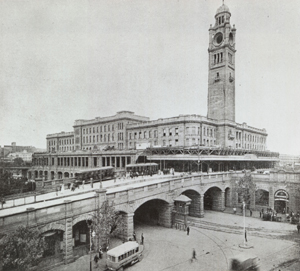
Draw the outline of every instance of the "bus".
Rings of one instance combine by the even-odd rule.
[[[126,172],[134,173],[138,173],[140,176],[143,172],[143,175],[150,175],[157,174],[158,172],[158,164],[154,163],[140,163],[136,164],[130,164],[126,165]]]
[[[75,173],[75,183],[82,184],[83,181],[85,181],[85,183],[89,183],[91,178],[93,179],[93,182],[104,181],[112,179],[115,177],[115,171],[114,167],[110,166],[106,166],[108,167],[93,168],[93,169],[82,170]]]
[[[107,266],[108,270],[114,270],[123,271],[124,267],[129,266],[127,265],[132,265],[142,260],[143,245],[139,245],[136,241],[128,241],[119,246],[107,251]]]

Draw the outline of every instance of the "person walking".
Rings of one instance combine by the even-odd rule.
[[[141,243],[143,246],[144,242],[144,237],[142,232],[141,237]]]
[[[102,247],[100,245],[99,250],[99,259],[102,259],[103,251],[102,252]]]
[[[247,243],[247,232],[245,228],[245,240]]]
[[[250,217],[252,217],[252,210],[250,209],[249,208],[250,212]]]
[[[298,223],[297,225],[298,235],[300,231],[300,223]]]
[[[190,229],[188,225],[187,230],[187,235],[189,235]]]
[[[136,241],[136,233],[134,231],[133,234],[134,241]]]
[[[197,260],[196,256],[196,252],[194,248],[193,249],[191,261],[192,262],[195,260]]]

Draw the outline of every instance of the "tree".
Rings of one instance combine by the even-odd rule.
[[[97,250],[99,249],[99,245],[103,243],[108,244],[109,240],[112,236],[119,236],[123,234],[126,227],[126,224],[121,213],[116,211],[114,205],[114,201],[110,204],[108,200],[105,200],[102,205],[101,208],[97,209],[93,215],[92,222],[91,226],[96,235],[97,241]]]
[[[22,271],[28,270],[33,266],[37,264],[42,256],[46,246],[44,240],[37,229],[27,227],[21,226],[18,229],[10,233],[2,238],[0,247],[3,261],[3,270],[18,270]]]
[[[239,200],[245,202],[246,206],[250,207],[251,195],[253,195],[255,193],[256,189],[256,185],[253,180],[251,173],[245,173],[245,175],[238,180],[236,184],[236,191],[238,192]]]
[[[24,165],[24,162],[22,158],[18,157],[13,160],[13,164],[16,166],[20,166]]]
[[[0,173],[0,202],[1,204],[5,203],[5,196],[12,194],[17,193],[23,192],[23,189],[26,188],[26,184],[27,178],[23,177],[18,179],[14,179],[12,173],[8,171],[3,171],[5,172]]]

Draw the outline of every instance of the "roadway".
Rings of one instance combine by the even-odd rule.
[[[64,203],[65,200],[75,201],[88,198],[95,196],[96,190],[100,189],[100,182],[94,183],[92,188],[90,184],[81,185],[73,191],[69,189],[63,189],[58,192],[51,192],[44,194],[34,195],[7,201],[4,205],[4,209],[0,209],[0,217],[4,217],[9,215],[14,214],[25,212],[29,208],[34,208],[36,209],[48,207]],[[107,189],[107,194],[121,191],[125,191],[131,188],[144,187],[142,186],[163,182],[169,179],[181,177],[181,173],[175,173],[175,175],[158,175],[142,177],[137,177],[133,179],[124,179],[126,178],[110,180],[102,182],[102,188]]]

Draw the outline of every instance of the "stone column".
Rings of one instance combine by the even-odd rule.
[[[72,224],[72,203],[70,200],[66,200],[64,201],[65,205],[65,230],[63,238],[64,246],[64,250],[63,252],[65,256],[64,259],[65,264],[67,264],[73,261],[74,261],[73,250],[73,243]]]
[[[122,156],[120,156],[119,160],[120,158],[120,165],[119,163],[121,169],[123,167],[122,160]]]
[[[274,194],[273,187],[270,187],[269,190],[269,207],[273,209],[274,209]]]
[[[28,208],[26,209],[27,215],[27,226],[31,226],[29,227],[35,226],[37,225],[36,220],[36,213],[35,208]]]
[[[160,210],[159,217],[159,224],[165,227],[170,228],[172,227],[172,213],[174,205],[172,204],[164,204]]]
[[[200,218],[204,217],[204,193],[201,193],[200,196],[200,212],[199,216]]]
[[[125,221],[126,227],[124,230],[124,236],[127,241],[128,239],[133,237],[134,225],[134,213],[127,213],[129,214],[125,214],[123,217]]]
[[[220,210],[223,211],[225,210],[225,192],[223,191],[221,191],[221,199],[220,206]]]
[[[107,190],[102,188],[96,190],[97,196],[97,204],[98,208],[102,208],[101,207],[104,201],[106,201],[106,194]]]

